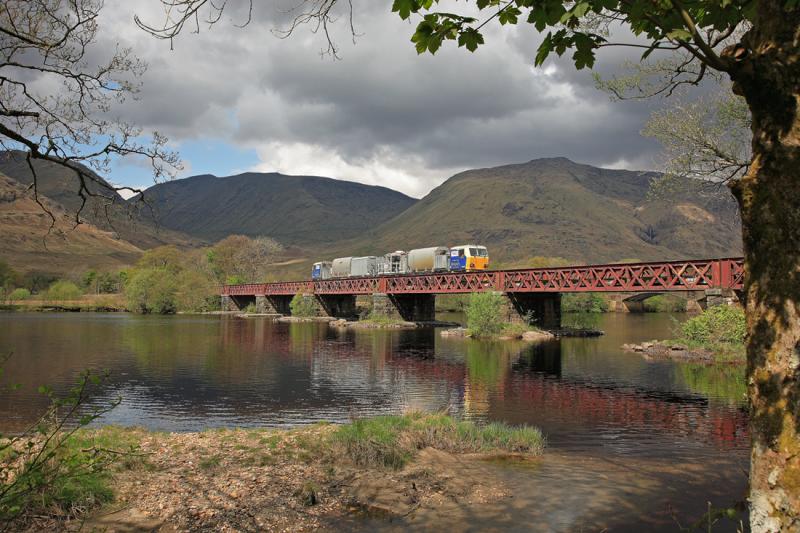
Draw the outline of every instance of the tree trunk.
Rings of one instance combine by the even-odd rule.
[[[753,161],[746,176],[731,186],[741,208],[745,261],[745,295],[748,333],[747,346],[748,361],[747,374],[751,414],[750,524],[753,532],[800,532],[800,349],[800,113],[800,9],[784,10],[785,1],[759,1],[758,21],[728,57],[737,64],[731,75],[735,90],[747,99],[753,118]]]

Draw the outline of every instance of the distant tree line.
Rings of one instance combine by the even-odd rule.
[[[4,261],[0,259],[0,301],[15,303],[33,298],[53,302],[77,301],[87,295],[119,294],[124,297],[125,306],[130,312],[167,314],[180,311],[201,312],[219,309],[219,286],[224,283],[265,282],[268,272],[268,264],[283,247],[275,241],[267,237],[252,238],[234,234],[212,246],[191,250],[181,250],[174,246],[162,246],[146,251],[133,267],[114,271],[100,271],[91,269],[79,274],[65,277],[41,272],[18,273]]]

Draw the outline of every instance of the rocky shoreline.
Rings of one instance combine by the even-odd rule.
[[[736,360],[730,360],[720,361],[716,354],[710,350],[702,348],[691,348],[684,344],[673,342],[653,340],[639,344],[623,344],[622,347],[625,351],[639,353],[645,357],[651,359],[672,360],[712,364],[723,362],[731,364],[736,364],[741,362]]]

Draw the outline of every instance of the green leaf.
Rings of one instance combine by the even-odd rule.
[[[512,24],[517,24],[519,15],[521,14],[521,11],[515,7],[508,7],[499,12],[498,18],[501,25]]]
[[[692,36],[690,32],[681,28],[677,28],[670,31],[666,34],[669,38],[673,39],[686,41],[691,40]]]
[[[409,18],[412,12],[416,12],[418,8],[417,3],[413,0],[394,0],[392,8],[392,12],[397,12],[402,19],[405,20]]]
[[[541,66],[549,55],[552,50],[552,34],[549,32],[538,48],[537,53],[535,59],[535,66]]]
[[[459,34],[458,41],[458,45],[466,47],[470,52],[474,52],[480,44],[484,44],[484,39],[481,33],[477,30],[473,28],[467,28]]]

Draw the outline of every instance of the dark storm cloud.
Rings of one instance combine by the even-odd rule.
[[[318,53],[325,47],[324,39],[302,28],[289,39],[277,39],[271,31],[291,19],[280,7],[256,4],[254,21],[241,30],[226,20],[209,30],[202,28],[200,35],[184,34],[171,52],[166,42],[153,40],[134,28],[129,17],[135,11],[156,17],[155,0],[141,0],[133,6],[123,3],[108,6],[107,25],[118,29],[105,39],[121,38],[150,63],[140,100],[126,104],[125,115],[146,128],[161,130],[177,141],[214,137],[257,150],[264,168],[297,173],[313,172],[361,181],[389,184],[413,194],[422,194],[452,173],[464,169],[562,155],[587,164],[650,167],[658,146],[638,134],[651,110],[663,102],[611,102],[606,94],[596,90],[590,71],[575,71],[567,56],[549,61],[544,68],[533,69],[533,58],[541,36],[529,27],[495,29],[486,34],[487,45],[474,54],[447,45],[435,56],[417,55],[408,39],[414,28],[390,12],[388,3],[371,2],[355,3],[358,37],[354,46],[342,18],[333,29],[342,59],[336,62]],[[602,73],[618,71],[624,59],[635,59],[639,53],[617,47],[601,54],[596,68]],[[245,2],[235,3],[227,18],[238,23],[246,18]]]

